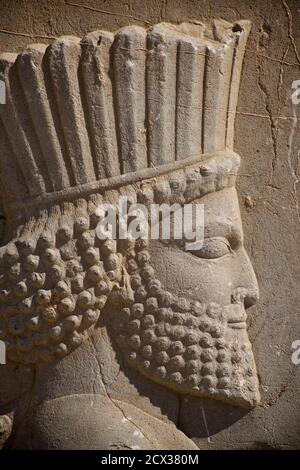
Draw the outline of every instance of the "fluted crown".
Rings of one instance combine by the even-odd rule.
[[[143,179],[153,172],[184,165],[203,159],[205,155],[233,148],[234,122],[242,61],[250,24],[246,20],[232,24],[216,19],[210,28],[200,23],[175,25],[161,23],[147,30],[137,26],[125,27],[114,34],[101,31],[91,33],[82,39],[69,36],[61,37],[48,46],[40,44],[31,45],[20,54],[2,54],[0,58],[0,79],[6,83],[6,104],[0,106],[0,174],[5,203],[12,205],[58,193],[63,194],[75,188],[80,192],[88,187],[109,187],[111,182],[121,185],[125,178]]]

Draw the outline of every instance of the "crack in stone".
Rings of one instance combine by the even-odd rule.
[[[101,13],[105,15],[116,16],[131,19],[151,26],[153,24],[151,23],[145,19],[136,17],[132,15],[127,15],[122,13],[114,12],[106,10],[95,8],[87,5],[74,3],[75,2],[66,2],[64,3],[68,6],[80,8],[92,11],[92,12]]]
[[[293,168],[292,161],[293,142],[298,119],[295,105],[293,105],[293,115],[294,117],[291,132],[288,141],[288,163],[294,180],[293,183],[293,188],[291,192],[292,199],[293,199],[297,216],[298,222],[300,222],[300,213],[298,200],[297,195],[297,184],[299,181],[299,168],[300,152],[298,152],[296,167],[296,169]],[[285,10],[288,20],[288,35],[296,57],[299,64],[300,64],[300,56],[298,51],[293,33],[293,17],[289,6],[286,0],[282,0],[282,4]]]
[[[294,52],[299,64],[300,64],[300,56],[298,52],[294,36],[293,35],[293,19],[291,11],[289,6],[286,0],[282,0],[282,4],[285,10],[286,14],[288,18],[288,30],[289,38],[291,42]]]
[[[283,67],[285,59],[289,50],[289,45],[287,45],[286,49],[282,57],[279,75],[279,77],[277,89],[278,99],[277,114],[279,114],[279,108],[282,96],[283,75],[284,68],[285,67]]]
[[[257,68],[258,74],[258,85],[260,89],[264,96],[265,108],[268,118],[270,125],[271,137],[272,141],[273,153],[273,159],[272,157],[270,176],[269,175],[268,185],[273,185],[273,175],[275,170],[275,166],[278,159],[277,147],[276,136],[276,125],[270,108],[269,103],[268,93],[266,87],[263,83],[261,79],[261,65],[259,64]]]
[[[278,160],[277,141],[276,131],[277,129],[276,122],[277,116],[274,117],[271,110],[269,102],[269,96],[267,88],[262,81],[261,74],[262,65],[260,63],[257,65],[258,79],[258,86],[264,97],[265,108],[270,125],[271,136],[272,140],[273,154],[269,179],[266,185],[268,187],[279,189],[278,187],[273,184],[273,177],[276,164]],[[293,107],[293,114],[290,118],[292,121],[292,127],[288,142],[288,164],[292,174],[293,180],[292,189],[290,192],[294,205],[298,221],[300,221],[300,215],[299,204],[297,196],[297,184],[300,178],[299,172],[300,158],[300,151],[298,154],[296,169],[293,168],[292,159],[293,142],[298,119],[295,107]],[[292,14],[286,0],[282,0],[282,2],[289,20],[289,38],[298,61],[300,65],[300,58],[293,35],[292,22]],[[277,88],[278,99],[280,99],[283,80],[283,68],[284,60],[290,47],[287,48],[281,61],[281,66],[279,78],[279,82]]]
[[[282,383],[278,391],[273,394],[274,395],[270,394],[269,398],[268,398],[258,406],[264,407],[262,408],[267,408],[271,406],[274,406],[287,390],[290,384],[292,373],[291,369],[290,369],[285,381]]]
[[[210,434],[206,417],[205,411],[201,400],[201,409],[203,421],[207,435],[207,442],[210,443],[211,443],[211,439]]]
[[[293,143],[296,129],[298,122],[297,109],[297,105],[293,104],[293,112],[294,118],[290,135],[288,141],[288,164],[292,174],[293,180],[294,178],[293,184],[293,188],[291,192],[292,198],[294,202],[296,212],[299,223],[300,221],[300,216],[299,205],[297,195],[297,184],[299,181],[299,177],[300,151],[298,152],[297,159],[296,168],[295,170],[292,163]]]
[[[25,403],[25,409],[22,417],[20,417],[17,424],[15,421],[15,410],[13,411],[12,420],[12,426],[11,431],[5,442],[4,441],[3,446],[6,445],[13,440],[14,436],[16,435],[18,431],[25,421],[28,416],[34,401],[34,390],[36,385],[37,379],[37,372],[35,367],[32,370],[33,377],[32,375],[32,383],[30,389],[20,396],[18,397],[17,401],[21,402],[20,401],[24,399]],[[1,446],[0,449],[1,451]]]
[[[94,350],[95,354],[95,358],[98,365],[99,371],[99,377],[103,386],[105,393],[106,396],[113,405],[122,415],[125,420],[128,421],[134,425],[140,432],[150,443],[154,445],[153,441],[147,436],[145,434],[142,428],[140,428],[134,420],[130,417],[128,417],[122,408],[111,396],[109,392],[103,379],[102,369],[102,365],[98,358],[98,354],[94,341],[94,340],[91,336],[91,344]]]

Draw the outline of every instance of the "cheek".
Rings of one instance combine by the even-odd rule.
[[[242,250],[224,257],[217,260],[209,260],[196,258],[178,249],[164,246],[157,242],[153,241],[150,249],[151,259],[151,263],[155,271],[156,276],[167,290],[180,296],[186,297],[204,302],[216,302],[224,305],[231,303],[231,294],[234,289],[241,286],[241,280],[243,265],[241,262],[242,256]]]

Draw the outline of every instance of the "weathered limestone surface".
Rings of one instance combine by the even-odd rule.
[[[276,0],[265,6],[260,2],[204,2],[130,2],[125,11],[118,2],[89,2],[89,6],[116,13],[115,17],[56,2],[39,2],[39,11],[28,1],[25,7],[13,2],[1,2],[0,29],[30,34],[32,38],[0,32],[0,52],[25,51],[20,55],[6,55],[0,64],[3,79],[14,62],[8,92],[9,119],[2,119],[6,138],[0,143],[5,172],[2,191],[3,205],[19,211],[26,197],[29,204],[37,197],[76,186],[168,164],[204,153],[214,154],[204,165],[193,161],[191,171],[177,168],[166,188],[166,178],[153,172],[149,184],[136,183],[122,190],[148,201],[198,201],[205,204],[212,222],[228,217],[237,221],[231,242],[236,254],[233,262],[221,261],[209,271],[207,259],[194,261],[175,247],[168,249],[154,243],[132,261],[123,251],[121,261],[113,247],[99,249],[111,283],[102,284],[94,302],[81,286],[79,276],[71,287],[72,293],[59,309],[47,306],[49,325],[46,335],[58,335],[62,315],[69,333],[58,349],[44,348],[41,336],[35,344],[36,354],[28,360],[27,336],[12,350],[9,365],[0,367],[0,441],[13,448],[86,448],[86,442],[78,437],[88,422],[90,448],[201,448],[296,448],[300,443],[299,414],[299,369],[291,362],[292,342],[300,337],[298,316],[299,296],[299,212],[297,191],[299,142],[298,108],[290,103],[291,83],[299,77],[299,13],[296,0]],[[134,334],[137,323],[166,322],[156,316],[153,300],[163,289],[174,296],[169,310],[176,310],[175,327],[181,316],[194,322],[194,305],[180,303],[180,297],[192,297],[206,304],[208,318],[216,315],[207,305],[210,301],[225,308],[229,296],[249,307],[257,300],[257,283],[243,246],[239,209],[234,188],[238,159],[232,147],[243,157],[237,182],[246,244],[260,287],[260,301],[248,311],[248,334],[253,345],[256,369],[247,333],[236,341],[246,348],[234,352],[232,363],[247,350],[251,356],[253,383],[246,393],[229,387],[229,394],[220,393],[223,374],[232,377],[226,368],[205,372],[210,379],[202,382],[179,349],[171,365],[163,366],[169,352],[155,357],[152,365],[150,348],[143,347],[143,363],[135,351],[140,347]],[[48,230],[59,242],[46,238],[39,227],[47,225],[47,214],[27,206],[18,221],[14,212],[5,211],[12,238],[19,239],[18,229],[22,225],[24,241],[42,242],[29,254],[31,265],[49,254],[50,264],[42,264],[42,274],[61,277],[75,248],[67,244],[72,240],[79,240],[76,256],[87,256],[89,283],[103,278],[103,272],[93,268],[99,255],[85,224],[92,225],[93,210],[101,198],[91,196],[90,186],[83,202],[79,197],[63,205],[57,197]],[[118,290],[113,309],[109,301],[114,282],[122,278],[118,268],[125,262],[134,284],[136,305],[120,309],[120,299],[131,295]],[[110,88],[107,53],[114,37],[109,32],[88,34],[80,46],[78,38],[95,29],[114,31],[131,24],[117,34],[113,58],[114,88]],[[155,275],[150,286],[151,269],[141,275],[151,297],[145,300],[133,262],[142,265],[150,254]],[[242,17],[252,22],[252,28],[247,45],[242,33],[249,24],[215,22],[210,36],[203,40],[203,27],[215,17],[234,23]],[[46,76],[41,73],[45,46],[25,47],[32,42],[52,42],[50,37],[69,36],[54,42],[47,51]],[[146,38],[144,21],[154,24],[162,21],[177,23],[197,19],[198,24],[182,23],[174,36],[174,26],[158,24]],[[97,435],[109,419],[116,431],[101,441]],[[79,296],[88,315],[68,315]],[[234,133],[234,120],[244,49],[245,55]],[[180,344],[176,329],[171,346],[161,342],[163,352]],[[190,334],[188,322],[182,335],[185,348]],[[66,283],[59,286],[57,295],[65,298]],[[104,194],[107,202],[117,198],[113,191]],[[29,213],[34,216],[36,228],[26,222]],[[87,335],[80,335],[97,322],[97,329]],[[70,434],[70,427],[79,417],[85,416]],[[259,404],[251,411],[235,406]],[[144,47],[151,50],[145,67]],[[20,95],[20,78],[28,108]],[[84,111],[77,103],[84,93]],[[36,293],[42,306],[48,298]],[[227,332],[224,337],[228,345],[234,342]],[[191,382],[182,382],[181,369]],[[40,92],[30,100],[38,82]],[[12,152],[20,159],[14,167]],[[261,397],[257,393],[257,368]],[[9,253],[10,259],[24,254]],[[31,318],[39,318],[41,308]],[[150,101],[141,100],[147,92]],[[210,362],[204,353],[200,360]],[[128,321],[131,329],[122,330]],[[47,424],[53,416],[52,428]],[[30,130],[34,124],[35,138]],[[144,305],[147,315],[140,309]]]

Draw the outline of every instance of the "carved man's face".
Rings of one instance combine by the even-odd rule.
[[[159,241],[151,241],[151,260],[157,277],[168,291],[180,296],[206,303],[215,302],[221,305],[228,305],[241,294],[247,307],[255,303],[258,293],[257,281],[250,261],[243,245],[243,234],[238,200],[235,188],[230,188],[217,192],[211,193],[192,202],[194,205],[203,203],[205,215],[204,230],[205,240],[200,252],[194,250],[188,252],[175,243],[168,245]]]
[[[204,204],[205,218],[205,240],[201,250],[188,252],[183,249],[181,241],[150,241],[149,251],[150,258],[144,274],[132,274],[132,284],[135,291],[135,302],[133,306],[123,309],[121,321],[118,317],[115,325],[121,347],[132,365],[151,378],[182,393],[190,393],[233,402],[245,406],[256,404],[259,398],[256,370],[251,346],[246,329],[246,308],[254,304],[258,296],[258,286],[252,266],[243,246],[243,237],[239,206],[235,188],[229,188],[218,192],[211,193],[193,202],[193,204]]]

